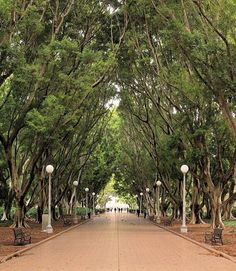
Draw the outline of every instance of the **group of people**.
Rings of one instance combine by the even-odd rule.
[[[114,208],[115,213],[118,209],[118,212],[122,212],[121,213],[123,212],[123,208]]]
[[[107,208],[107,212],[112,212],[114,209],[115,214],[117,211],[122,213],[123,212],[123,208],[118,208],[114,207],[116,208]],[[128,213],[128,209],[127,207],[127,211]],[[125,208],[124,211],[126,210]]]

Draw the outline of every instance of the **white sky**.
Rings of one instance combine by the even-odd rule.
[[[106,204],[106,208],[129,208],[129,205],[127,204],[121,203],[119,202],[119,198],[117,197],[112,196],[111,198],[110,196],[110,202],[109,200]]]

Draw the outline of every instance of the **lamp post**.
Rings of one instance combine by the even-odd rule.
[[[88,196],[89,188],[85,188],[86,196],[86,220],[88,217]]]
[[[186,218],[186,201],[185,196],[186,198],[185,183],[185,179],[186,173],[187,173],[189,169],[187,165],[182,165],[181,167],[181,171],[183,174],[183,216],[181,230],[182,233],[187,233]]]
[[[157,215],[156,222],[158,223],[162,222],[160,220],[160,200],[159,202],[160,194],[160,187],[162,183],[160,182],[162,181],[158,181],[156,182],[157,188]]]
[[[143,194],[144,193],[140,192],[140,215],[142,212],[142,198]]]
[[[48,173],[49,177],[49,188],[48,205],[48,226],[46,228],[47,233],[53,233],[53,229],[51,225],[51,175],[54,170],[54,167],[51,165],[47,165],[46,168],[46,172]]]
[[[73,183],[74,187],[75,203],[74,210],[74,224],[77,224],[78,223],[78,219],[76,209],[77,198],[77,194],[76,191],[77,193],[76,189],[78,185],[78,181],[74,181]]]
[[[95,192],[92,193],[93,199],[93,215],[95,215],[95,201],[94,196],[95,198]]]

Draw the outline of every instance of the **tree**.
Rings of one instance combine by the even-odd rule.
[[[126,21],[120,29],[115,42],[112,35],[105,44],[101,44],[100,38],[108,36],[99,32],[104,26],[104,20],[113,15],[108,12],[109,3],[99,3],[94,1],[93,9],[90,9],[87,2],[69,0],[48,2],[42,1],[26,2],[13,1],[2,6],[1,12],[4,16],[1,31],[2,40],[1,45],[1,60],[4,64],[1,68],[1,103],[0,110],[3,117],[1,125],[0,138],[8,165],[12,187],[17,205],[16,226],[24,226],[25,199],[29,191],[35,191],[38,184],[36,176],[40,171],[37,167],[43,167],[40,163],[52,160],[53,150],[58,147],[63,138],[80,124],[84,112],[91,106],[100,110],[109,99],[111,92],[111,86],[100,88],[107,79],[114,66],[114,58],[123,38]],[[102,113],[93,115],[86,121],[90,122],[84,136],[86,139],[92,127],[102,117]],[[35,189],[31,189],[34,184]]]

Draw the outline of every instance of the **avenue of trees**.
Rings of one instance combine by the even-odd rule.
[[[83,200],[85,187],[89,187],[91,192],[100,193],[113,175],[117,193],[130,198],[149,187],[151,192],[145,195],[145,204],[150,213],[157,214],[156,180],[161,180],[161,210],[163,216],[170,215],[180,219],[182,212],[182,175],[180,168],[182,164],[187,164],[190,170],[187,176],[187,195],[189,219],[190,223],[203,223],[203,217],[211,219],[212,227],[223,226],[223,219],[233,219],[232,211],[236,198],[236,128],[235,117],[236,31],[234,25],[236,17],[236,4],[234,0],[181,0],[177,1],[169,0],[113,0],[107,1],[51,0],[0,0],[0,198],[4,211],[4,217],[11,219],[11,209],[15,205],[14,226],[26,226],[24,217],[31,208],[37,206],[39,223],[47,206],[48,186],[48,177],[44,170],[47,164],[54,164],[52,203],[53,218],[57,220],[56,207],[60,209],[70,206],[73,198],[73,181],[78,180],[79,184],[77,192],[79,201]],[[117,99],[121,101],[116,110],[111,103]]]
[[[187,192],[191,209],[190,216],[190,223],[198,223],[202,221],[202,213],[212,220],[212,226],[223,226],[222,218],[232,218],[231,210],[235,201],[235,167],[236,163],[235,134],[235,79],[236,63],[235,30],[233,24],[236,14],[236,5],[234,1],[138,1],[137,5],[131,5],[129,11],[130,26],[126,34],[126,43],[122,48],[117,77],[121,88],[121,95],[122,99],[120,107],[126,140],[125,151],[127,162],[124,166],[129,169],[125,172],[127,180],[131,181],[136,193],[144,191],[145,187],[152,187],[156,180],[160,180],[162,184],[162,211],[164,215],[171,204],[173,211],[173,215],[181,214],[182,201],[181,196],[182,175],[180,171],[180,165],[187,164],[190,168],[187,181]],[[147,199],[149,203],[149,208],[155,209],[155,185]]]
[[[1,183],[4,193],[1,198],[5,207],[6,217],[10,217],[10,211],[13,201],[17,209],[15,216],[15,226],[24,226],[25,213],[34,205],[38,205],[39,221],[47,199],[47,177],[45,173],[45,165],[52,164],[56,167],[53,176],[53,198],[52,209],[66,201],[70,201],[70,197],[73,181],[78,179],[81,192],[82,188],[90,185],[90,189],[98,192],[105,184],[106,180],[109,176],[108,157],[102,155],[106,147],[99,141],[105,132],[110,115],[107,105],[114,93],[115,89],[109,77],[110,73],[114,68],[116,55],[123,39],[127,20],[125,14],[113,19],[105,1],[76,1],[72,0],[64,1],[10,1],[0,0],[0,7],[0,109],[1,119],[0,123],[1,161],[0,171]],[[117,36],[111,34],[111,23]],[[82,175],[82,171],[87,168],[86,172]],[[92,152],[94,156],[90,159]]]

